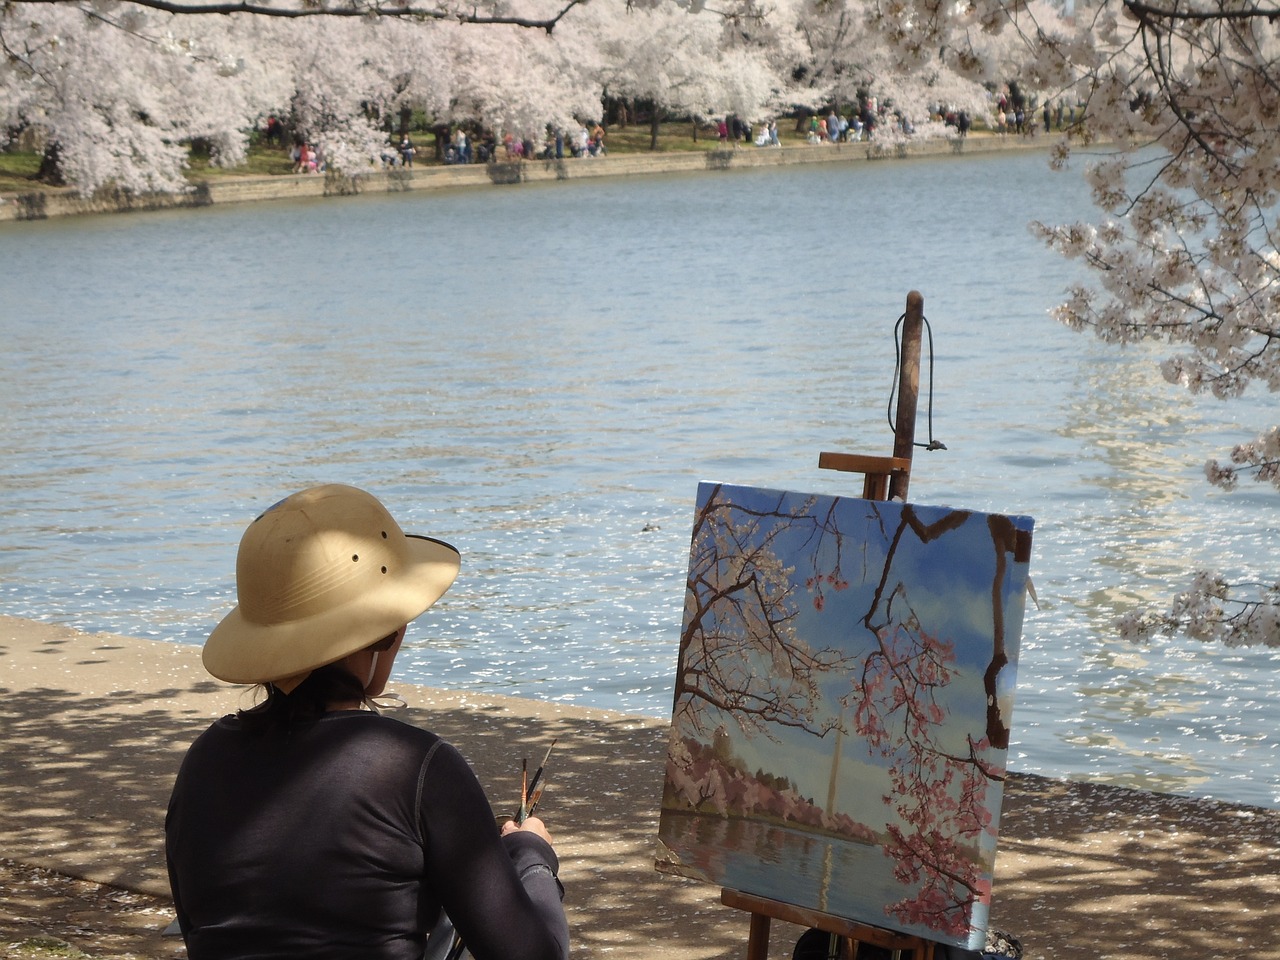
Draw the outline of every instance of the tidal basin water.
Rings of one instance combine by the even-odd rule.
[[[407,528],[453,541],[465,556],[458,585],[413,628],[399,674],[412,682],[669,716],[694,498],[699,479],[857,496],[861,478],[817,469],[820,451],[889,455],[894,440],[885,414],[894,375],[894,327],[910,290],[922,292],[935,346],[932,433],[948,450],[916,454],[911,500],[1036,518],[1031,570],[1039,605],[1027,605],[1009,764],[1017,770],[1280,806],[1280,657],[1265,650],[1228,650],[1178,638],[1137,647],[1114,634],[1113,618],[1136,603],[1164,603],[1201,567],[1219,568],[1234,580],[1273,580],[1280,498],[1253,484],[1227,495],[1205,485],[1201,465],[1273,421],[1266,396],[1226,404],[1191,397],[1160,380],[1154,351],[1113,349],[1061,328],[1047,314],[1079,270],[1041,247],[1025,228],[1028,220],[1067,221],[1089,213],[1079,170],[1055,175],[1041,153],[550,184],[0,225],[0,613],[194,645],[234,602],[233,563],[242,526],[285,493],[322,481],[356,482],[380,494]],[[930,436],[923,397],[917,439]]]

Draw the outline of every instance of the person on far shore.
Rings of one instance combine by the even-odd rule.
[[[377,706],[410,623],[445,594],[459,572],[459,552],[442,541],[406,534],[376,497],[355,487],[333,484],[304,489],[269,508],[247,527],[235,563],[238,604],[213,630],[203,648],[204,667],[221,681],[262,685],[262,702],[216,721],[191,746],[176,778],[165,822],[165,851],[174,903],[189,959],[415,960],[444,955],[457,933],[473,960],[568,960],[569,940],[555,850],[544,822],[532,816],[498,826],[483,790],[458,750],[427,730],[381,715]]]
[[[317,156],[309,142],[304,141],[297,147],[295,173],[314,173],[318,171]]]

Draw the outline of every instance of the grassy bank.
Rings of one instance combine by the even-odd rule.
[[[255,141],[251,146],[245,163],[231,169],[211,165],[207,154],[195,151],[190,154],[187,176],[194,182],[233,176],[287,175],[291,173],[293,164],[287,149]],[[50,189],[49,185],[37,179],[41,156],[34,152],[0,152],[0,192],[25,192]],[[719,146],[714,128],[703,126],[696,129],[690,121],[660,124],[656,152],[711,150]],[[611,154],[650,153],[652,139],[650,127],[646,124],[610,128],[606,136],[606,148]],[[416,149],[415,166],[437,165],[435,137],[429,132],[411,132]],[[789,122],[779,131],[784,143],[804,142],[804,135],[794,133],[794,122]]]

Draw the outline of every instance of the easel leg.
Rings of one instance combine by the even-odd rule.
[[[771,918],[765,914],[752,913],[750,921],[747,960],[767,960]]]

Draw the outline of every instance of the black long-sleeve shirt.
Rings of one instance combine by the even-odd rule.
[[[233,716],[217,721],[192,745],[177,777],[166,820],[166,852],[172,889],[190,960],[359,957],[371,960],[420,960],[427,936],[443,908],[476,960],[566,960],[569,943],[554,850],[540,838],[524,831],[501,836],[481,786],[459,752],[433,734],[393,719],[361,711],[336,711],[312,724],[250,732]]]

